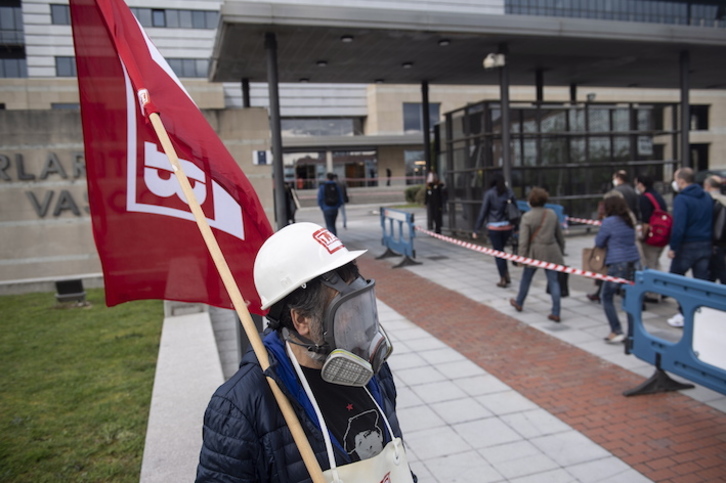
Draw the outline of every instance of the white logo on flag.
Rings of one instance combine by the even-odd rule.
[[[211,179],[211,194],[208,189],[208,180],[205,172],[190,161],[178,159],[192,186],[192,190],[200,205],[204,204],[210,194],[215,218],[207,218],[208,225],[242,240],[245,238],[242,208],[232,196],[220,185]],[[192,221],[196,221],[191,211],[142,202],[137,187],[137,163],[136,154],[137,150],[135,97],[128,77],[124,68],[126,84],[127,107],[127,210],[131,212],[152,213]],[[143,181],[147,190],[158,198],[176,198],[188,204],[173,170],[171,163],[165,153],[159,151],[155,143],[144,142],[144,166]]]

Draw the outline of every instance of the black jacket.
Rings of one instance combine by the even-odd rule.
[[[310,478],[282,414],[266,381],[254,352],[249,351],[244,357],[238,372],[218,389],[212,397],[204,417],[203,440],[196,482],[277,483],[310,482]],[[264,342],[270,357],[270,373],[289,399],[322,469],[330,468],[324,441],[311,405],[297,378],[277,332],[266,335]],[[385,413],[396,436],[402,436],[395,410],[396,388],[388,365],[384,364],[378,374],[367,386]],[[337,464],[343,465],[351,461],[341,446],[334,442]],[[391,439],[387,434],[386,443]]]

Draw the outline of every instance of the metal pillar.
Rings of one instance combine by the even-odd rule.
[[[248,78],[242,78],[241,80],[242,94],[242,98],[243,108],[247,108],[251,107],[250,96],[250,84]]]
[[[577,96],[577,84],[573,83],[572,83],[569,88],[570,92],[570,102],[574,104],[575,102],[576,104]]]
[[[503,177],[508,187],[512,188],[512,171],[510,151],[510,114],[509,91],[508,58],[499,70],[500,78],[501,125],[502,143],[502,159]],[[499,45],[499,53],[504,54],[506,60],[507,48],[506,44]]]
[[[421,85],[422,99],[423,142],[424,150],[424,158],[426,165],[426,169],[427,173],[433,170],[431,155],[430,136],[430,119],[429,96],[429,87],[427,81],[422,81]]]
[[[544,83],[543,70],[542,68],[537,68],[535,72],[536,92],[536,99],[539,103],[543,101],[543,88],[544,90],[543,83]]]
[[[690,128],[689,90],[689,70],[690,60],[688,51],[682,51],[680,54],[680,121],[681,128],[680,137],[680,147],[681,167],[691,167],[689,134]]]
[[[276,220],[278,229],[284,227],[287,223],[285,204],[284,173],[283,166],[281,130],[278,82],[277,55],[277,46],[275,33],[265,33],[265,47],[267,54],[267,63],[268,83],[270,110],[270,124],[272,143],[273,169],[273,180]]]

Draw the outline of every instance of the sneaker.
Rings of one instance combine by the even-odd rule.
[[[625,335],[623,334],[615,334],[611,333],[609,337],[605,338],[605,341],[610,344],[615,344],[623,342],[625,339]]]
[[[682,314],[678,313],[672,317],[667,320],[668,324],[673,327],[680,328],[684,327],[684,318]]]

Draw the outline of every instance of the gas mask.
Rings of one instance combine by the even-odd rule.
[[[318,360],[324,357],[321,378],[327,382],[341,385],[361,387],[366,385],[391,354],[392,346],[388,337],[378,320],[376,301],[374,288],[375,282],[359,277],[349,284],[342,280],[334,270],[321,276],[322,284],[335,290],[339,293],[332,299],[325,310],[322,325],[324,345],[299,344],[307,347],[313,359]]]

